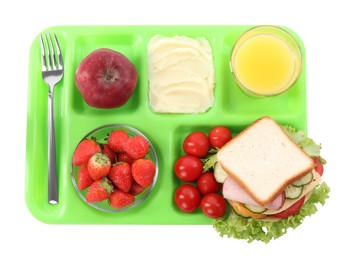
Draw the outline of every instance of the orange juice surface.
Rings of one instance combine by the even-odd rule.
[[[237,80],[241,86],[245,88],[250,92],[260,95],[273,95],[285,90],[295,81],[299,73],[301,64],[296,60],[298,59],[291,48],[286,41],[278,36],[267,34],[257,34],[243,41],[237,48],[236,52],[233,52],[231,59],[233,69]]]

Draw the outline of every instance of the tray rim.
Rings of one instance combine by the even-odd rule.
[[[91,29],[97,30],[103,28],[107,28],[111,29],[116,28],[122,28],[126,29],[135,28],[151,28],[149,27],[157,28],[161,28],[178,27],[182,29],[190,30],[191,33],[192,28],[219,28],[224,27],[228,28],[237,27],[241,27],[243,28],[256,26],[254,25],[75,25],[71,26],[54,26],[46,28],[44,31],[61,30],[63,34],[65,30],[83,29],[87,31]],[[29,182],[29,177],[30,166],[28,162],[28,157],[30,157],[30,146],[29,140],[32,136],[29,130],[30,120],[29,120],[31,113],[32,105],[31,107],[32,102],[28,92],[27,119],[26,148],[26,169],[25,192],[25,196],[26,204],[28,208],[32,215],[40,221],[46,223],[72,223],[70,222],[60,222],[60,218],[45,218],[45,216],[38,214],[37,210],[35,209],[36,205],[35,200],[28,194],[31,189]],[[305,78],[304,87],[304,100],[305,112],[304,129],[301,129],[307,132],[307,112],[306,105],[307,107],[306,88],[306,80]],[[286,29],[293,33],[294,37],[297,37],[301,48],[303,53],[305,53],[305,48],[303,42],[299,36],[295,32],[289,28],[282,26],[280,26]],[[50,205],[50,210],[59,211],[60,206]],[[306,58],[304,54],[303,60],[304,64],[303,67],[303,71],[305,72],[306,68],[305,64]],[[35,41],[34,39],[31,48],[31,52],[33,51],[32,49],[35,48]],[[211,220],[207,223],[199,223],[202,224],[210,224]],[[30,81],[27,86],[30,87]],[[30,68],[29,72],[32,70]],[[69,164],[68,162],[65,164]]]

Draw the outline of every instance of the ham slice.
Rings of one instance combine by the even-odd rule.
[[[228,176],[225,180],[223,184],[223,189],[222,193],[224,198],[246,204],[256,205],[257,206],[261,206],[238,184],[235,180]],[[281,193],[278,197],[268,204],[264,206],[268,209],[274,210],[278,210],[279,209],[283,206],[285,199],[285,194]]]

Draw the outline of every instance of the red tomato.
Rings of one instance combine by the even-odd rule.
[[[314,168],[317,173],[321,176],[322,176],[324,171],[324,167],[322,163],[321,163],[317,157],[314,158],[315,168]]]
[[[188,213],[193,212],[197,209],[200,203],[201,197],[200,193],[197,189],[197,188],[189,184],[184,184],[179,187],[178,188],[175,193],[174,198],[176,206],[181,210]]]
[[[210,144],[207,136],[202,132],[192,132],[192,133],[188,135],[185,139],[183,143],[183,148],[186,154],[195,156],[200,158],[206,156],[209,150],[210,146]]]
[[[188,182],[196,181],[200,176],[202,172],[203,167],[202,163],[200,159],[194,156],[188,155],[187,155],[180,157],[176,162],[174,168],[175,173],[178,178],[183,181]]]
[[[225,127],[221,126],[217,126],[210,131],[209,136],[209,141],[212,147],[215,148],[220,148],[230,140],[232,139],[232,135],[229,129]]]
[[[201,193],[201,194],[205,195],[211,193],[215,193],[220,189],[220,185],[215,179],[213,173],[209,172],[202,174],[197,181],[197,187]]]
[[[226,203],[224,197],[216,193],[211,193],[206,195],[201,199],[200,206],[203,213],[208,217],[213,218],[217,218],[221,217],[225,214],[226,210]]]
[[[272,217],[283,218],[288,218],[290,216],[295,214],[300,211],[300,210],[303,205],[305,200],[305,196],[304,196],[300,199],[294,204],[290,207],[281,212],[277,213],[278,214],[271,215]]]

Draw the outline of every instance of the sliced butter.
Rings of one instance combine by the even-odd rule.
[[[195,39],[183,36],[166,37],[157,35],[150,40],[148,47],[148,63],[149,85],[149,102],[153,111],[161,113],[203,113],[213,106],[214,100],[214,68],[212,50],[208,41],[203,38]]]

